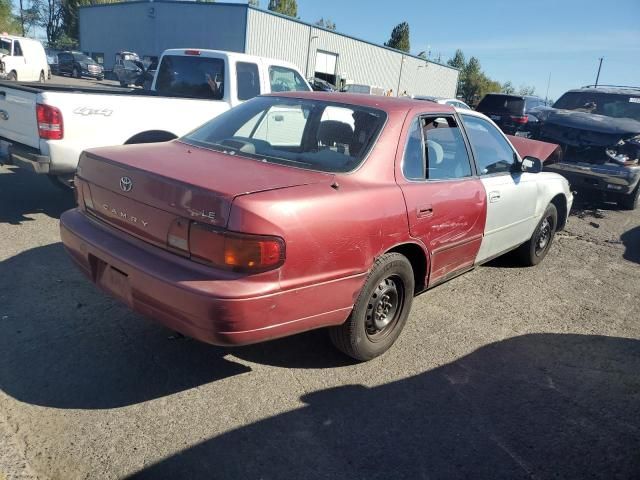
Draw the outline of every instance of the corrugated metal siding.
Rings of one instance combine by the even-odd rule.
[[[337,75],[347,79],[353,83],[370,85],[393,90],[394,94],[405,91],[410,95],[430,95],[448,97],[455,97],[459,71],[412,57],[342,35],[293,21],[254,9],[249,9],[247,20],[247,33],[246,53],[282,59],[294,63],[309,77],[313,74],[317,50],[338,54]]]
[[[244,48],[247,9],[245,5],[219,5],[208,3],[175,3],[151,2],[102,5],[80,8],[80,46],[83,51],[105,53],[105,66],[110,69],[113,65],[115,54],[122,50],[134,51],[141,55],[160,55],[165,49],[186,47],[205,48],[242,52]]]

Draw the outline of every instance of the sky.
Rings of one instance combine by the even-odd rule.
[[[301,20],[312,23],[322,17],[331,19],[337,25],[337,31],[379,44],[388,40],[392,29],[396,24],[406,21],[410,24],[411,53],[430,50],[432,59],[436,59],[440,54],[443,62],[452,57],[457,48],[462,49],[466,57],[476,56],[488,76],[503,83],[510,80],[516,87],[523,85],[534,86],[538,95],[545,97],[550,73],[549,98],[557,99],[565,90],[595,83],[599,58],[604,57],[599,83],[640,86],[640,0],[540,0],[532,1],[510,0],[457,0],[453,1],[411,0],[372,1],[358,0],[298,0],[298,14]],[[261,7],[266,8],[269,0],[261,0]]]

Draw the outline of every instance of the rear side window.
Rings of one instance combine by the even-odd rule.
[[[237,86],[237,96],[239,100],[247,100],[260,94],[260,83],[259,72],[257,64],[243,62],[239,62],[236,64]]]
[[[272,92],[301,91],[309,91],[310,89],[299,73],[290,68],[279,66],[270,66],[269,69],[270,84]]]
[[[406,178],[413,180],[443,180],[464,178],[472,175],[470,160],[463,137],[462,133],[454,117],[450,116],[442,116],[438,117],[424,117],[415,121],[410,130],[403,166],[403,172]]]
[[[478,170],[481,175],[487,175],[510,172],[515,161],[515,153],[507,141],[498,129],[492,124],[484,119],[464,114],[463,119],[469,139],[474,151],[477,166]]]
[[[491,94],[485,96],[479,104],[476,110],[485,113],[503,113],[515,115],[520,115],[524,112],[525,102],[523,98],[506,95],[495,95]]]
[[[224,96],[225,61],[221,59],[197,56],[178,56],[168,55],[163,57],[157,74],[156,90],[160,95],[221,100]]]

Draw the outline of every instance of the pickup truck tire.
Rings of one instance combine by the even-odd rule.
[[[62,190],[66,192],[72,191],[73,187],[73,175],[60,176],[51,174],[47,175],[47,176],[53,185]]]
[[[80,72],[79,71],[76,66],[75,68],[74,66],[72,73],[72,77],[77,79],[81,78]]]
[[[39,83],[45,83],[45,76],[44,71],[41,71],[39,78]]]
[[[7,76],[7,79],[10,81],[17,81],[17,74],[15,71],[11,71]]]
[[[389,253],[381,256],[376,260],[358,297],[350,316],[344,324],[329,329],[329,335],[335,347],[356,360],[364,361],[372,359],[386,352],[397,339],[405,325],[412,305],[415,280],[411,264],[405,256],[399,253]]]
[[[157,143],[169,141],[177,138],[177,136],[172,133],[164,131],[150,131],[146,132],[142,132],[133,136],[125,142],[125,145],[132,144]]]
[[[517,249],[516,252],[522,264],[526,266],[534,266],[540,263],[544,258],[548,252],[553,241],[558,223],[558,214],[555,205],[549,204],[546,209],[531,238]]]
[[[623,209],[628,210],[634,210],[640,206],[640,182],[630,194],[620,196],[617,202],[618,206]]]

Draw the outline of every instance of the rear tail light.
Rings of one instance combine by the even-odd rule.
[[[200,50],[190,49],[184,51],[184,54],[187,55],[199,56],[201,54]]]
[[[522,115],[524,116],[511,116],[511,119],[514,123],[519,124],[526,124],[528,121],[528,116],[526,115]]]
[[[55,107],[42,104],[37,104],[36,109],[39,137],[43,139],[54,140],[62,139],[64,134],[62,113]]]
[[[235,233],[218,231],[202,224],[192,223],[189,234],[189,248],[192,259],[204,263],[210,264],[217,267],[242,272],[259,272],[274,269],[282,265],[285,258],[285,245],[283,240],[278,237]]]

